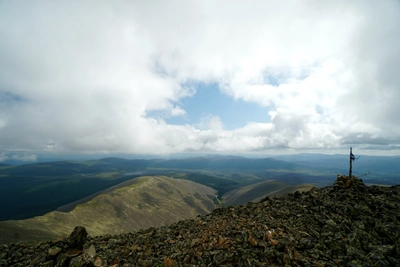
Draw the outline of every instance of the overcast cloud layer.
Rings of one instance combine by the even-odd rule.
[[[384,151],[390,154],[400,154],[400,2],[396,0],[336,1],[290,1],[222,1],[0,1],[0,148],[4,159],[8,153],[22,152],[29,159],[29,153],[45,152],[64,153],[109,153],[164,154],[187,152],[211,152],[242,153],[278,151],[339,151],[355,145],[358,149]],[[218,84],[221,91],[231,97],[267,107],[266,123],[249,122],[241,128],[227,130],[218,116],[208,116],[196,123],[183,125],[170,125],[161,117],[149,116],[153,111],[161,111],[167,116],[184,116],[186,111],[179,101],[196,93],[196,83]]]

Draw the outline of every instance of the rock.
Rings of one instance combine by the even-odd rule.
[[[102,261],[100,257],[96,257],[96,259],[94,261],[93,265],[96,267],[101,267],[102,265]]]
[[[164,265],[169,267],[173,266],[176,266],[177,264],[177,262],[176,261],[171,259],[168,257],[167,257],[164,262],[166,264]]]
[[[349,180],[346,180],[344,186],[342,186],[346,189],[350,188],[351,184],[352,184],[351,181],[352,183],[351,179],[347,179]]]
[[[65,254],[66,257],[68,258],[72,258],[77,256],[81,254],[83,252],[80,250],[72,249],[74,250],[68,250]]]
[[[47,256],[47,254],[43,252],[41,253],[32,260],[29,264],[29,266],[32,266],[40,263],[45,261]]]
[[[266,231],[265,236],[265,240],[271,240],[272,238],[272,232],[270,231]]]
[[[53,267],[53,260],[50,260],[46,262],[41,266],[44,267]]]
[[[90,260],[89,260],[83,255],[79,255],[81,256],[75,257],[70,260],[69,267],[89,267],[93,266],[93,265]]]
[[[86,249],[82,252],[85,254],[91,259],[93,259],[96,255],[96,250],[94,245],[92,243],[89,247],[89,248]]]
[[[55,256],[54,257],[58,255],[59,252],[61,252],[61,248],[57,247],[53,247],[48,250],[48,254],[51,256]]]
[[[274,246],[279,244],[279,241],[274,239],[271,239],[270,241],[271,245],[273,245]]]
[[[66,264],[68,261],[68,259],[66,255],[64,254],[66,253],[60,253],[57,257],[56,261],[56,265],[54,266],[58,267],[62,267],[67,265]]]
[[[257,244],[257,240],[255,239],[250,235],[249,236],[248,241],[252,246],[256,246]]]
[[[77,248],[81,247],[84,243],[88,235],[88,234],[85,228],[81,226],[77,226],[73,231],[68,238],[68,244],[70,248]]]

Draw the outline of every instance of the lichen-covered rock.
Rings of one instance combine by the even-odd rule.
[[[88,234],[85,228],[81,226],[77,226],[73,231],[68,238],[68,244],[70,248],[77,248],[81,247],[84,243],[86,238],[87,238]]]

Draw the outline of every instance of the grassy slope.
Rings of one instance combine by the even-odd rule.
[[[220,174],[211,173],[203,171],[197,171],[199,172],[176,173],[172,173],[168,174],[169,177],[174,178],[182,179],[192,181],[212,188],[218,191],[218,195],[221,196],[225,193],[233,189],[240,188],[242,184],[229,178],[225,178],[225,176]]]
[[[277,181],[273,180],[265,181],[253,184],[237,189],[231,191],[223,195],[223,200],[225,205],[229,205],[244,204],[248,202],[256,202],[260,200],[266,196],[280,196],[297,191],[305,191],[310,189],[314,186],[310,184],[302,184],[293,186]]]
[[[139,229],[169,224],[173,222],[210,212],[214,208],[213,199],[216,195],[216,191],[210,188],[190,181],[174,179],[163,177],[141,177],[135,179],[130,185],[102,194],[66,213],[54,211],[43,216],[17,221],[6,221],[0,222],[0,243],[16,242],[20,240],[29,241],[52,239],[69,234],[75,226],[80,225],[85,226],[90,235],[115,234],[134,231]]]

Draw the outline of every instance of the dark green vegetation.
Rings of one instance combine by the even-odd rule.
[[[232,190],[264,181],[273,180],[280,182],[284,186],[295,186],[301,184],[312,184],[317,187],[327,186],[333,182],[337,173],[347,173],[348,158],[344,156],[308,155],[288,156],[277,159],[271,158],[252,159],[234,156],[214,156],[208,156],[183,159],[164,160],[160,159],[150,160],[132,160],[117,158],[107,158],[82,162],[64,161],[20,165],[16,166],[6,165],[0,165],[0,220],[21,219],[41,215],[84,198],[89,196],[98,194],[104,190],[140,175],[165,175],[169,177],[190,180],[210,187],[218,191],[220,197]],[[400,173],[400,159],[395,157],[362,157],[352,165],[354,173],[359,176],[370,171],[370,175],[362,177],[367,184],[383,184],[387,185],[400,183],[395,172]],[[71,210],[75,205],[68,205]]]
[[[11,219],[22,219],[45,213],[55,209],[60,206],[86,196],[114,185],[123,181],[123,179],[107,180],[96,178],[81,178],[72,176],[51,178],[51,182],[47,179],[35,177],[18,176],[20,177],[2,177],[1,180],[5,180],[6,185],[2,184],[0,188],[0,199],[2,206],[2,211],[0,215],[0,220]]]
[[[119,171],[118,167],[105,166],[101,162],[97,163],[87,162],[83,163],[67,162],[53,162],[45,163],[3,167],[0,168],[0,201],[1,205],[0,220],[15,219],[22,219],[44,214],[69,203],[106,189],[139,175],[124,175]]]

